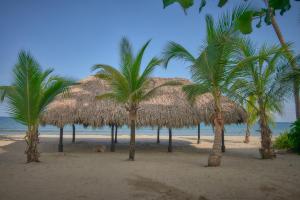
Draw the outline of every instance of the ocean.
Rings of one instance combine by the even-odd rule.
[[[0,117],[0,134],[23,134],[26,130],[25,126],[8,117]],[[110,127],[93,128],[89,127],[85,128],[81,125],[76,125],[76,134],[105,135],[110,134]],[[225,125],[225,135],[244,135],[245,133],[246,127],[243,123],[239,125]],[[173,135],[182,136],[192,136],[197,135],[197,127],[191,127],[188,128],[173,129]],[[286,130],[288,130],[291,124],[286,122],[277,122],[274,126],[270,126],[274,135],[278,135]],[[39,130],[41,134],[59,134],[59,128],[52,126],[40,126]],[[139,133],[149,135],[156,135],[156,128],[148,127],[147,127],[137,129],[137,134]],[[201,123],[200,127],[201,135],[213,135],[213,131],[211,126],[207,126]],[[123,134],[129,134],[129,128],[126,126],[118,128],[118,134],[122,135]],[[251,135],[259,135],[259,125],[255,124],[251,130]],[[71,134],[72,130],[72,126],[66,126],[64,129],[64,134]],[[160,132],[162,136],[169,134],[167,128],[162,128]]]

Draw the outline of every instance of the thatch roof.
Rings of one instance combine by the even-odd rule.
[[[67,124],[82,124],[97,127],[113,124],[124,125],[128,124],[128,114],[124,106],[117,103],[111,100],[96,100],[95,96],[101,94],[110,90],[110,86],[104,81],[91,76],[81,81],[78,85],[72,86],[67,97],[58,96],[47,108],[41,120],[43,124],[49,124],[61,127]],[[137,126],[183,127],[194,126],[201,122],[210,123],[210,117],[213,112],[213,97],[209,94],[204,94],[197,98],[193,106],[187,101],[186,96],[182,91],[181,86],[169,86],[161,88],[154,97],[141,103],[138,115]],[[242,107],[238,106],[227,98],[223,96],[222,101],[222,106],[225,118],[225,123],[243,123],[246,119],[246,114]],[[171,80],[176,80],[186,84],[190,83],[189,80],[177,78],[152,78],[151,88]]]

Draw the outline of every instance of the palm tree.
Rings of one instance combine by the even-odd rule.
[[[268,14],[273,28],[276,34],[281,45],[285,50],[286,57],[288,58],[290,64],[291,70],[296,72],[298,69],[299,68],[296,61],[297,59],[294,55],[292,51],[290,50],[289,46],[286,42],[284,38],[280,28],[275,17],[274,7],[273,9],[270,5],[270,1],[268,0],[263,0],[269,12],[266,14]],[[300,90],[300,83],[299,79],[293,79],[293,92],[295,104],[296,118],[299,119],[300,119],[300,94],[299,96]]]
[[[244,143],[249,143],[250,141],[250,130],[255,123],[257,122],[259,115],[258,111],[257,111],[255,106],[252,106],[256,104],[256,102],[255,97],[251,96],[247,98],[245,103],[246,105],[246,111],[248,115],[247,121],[246,124],[246,131]],[[267,116],[267,123],[273,125],[271,126],[275,126],[274,115],[273,117],[272,108],[273,106],[268,104],[267,106],[266,104]]]
[[[150,40],[144,44],[142,48],[138,52],[135,57],[132,52],[132,48],[129,42],[126,38],[122,38],[120,45],[120,54],[121,60],[120,69],[108,65],[102,64],[93,65],[92,70],[98,70],[95,76],[101,79],[105,80],[109,83],[111,87],[111,91],[96,97],[99,99],[111,99],[117,102],[124,104],[129,114],[130,125],[131,133],[130,137],[129,160],[134,160],[135,156],[135,129],[136,125],[137,113],[140,103],[145,100],[153,96],[156,90],[164,86],[173,85],[180,85],[180,83],[173,81],[167,82],[163,84],[150,89],[149,86],[150,81],[149,77],[157,66],[161,64],[161,60],[155,57],[152,58],[145,68],[141,74],[141,64],[144,53],[150,42]]]
[[[235,9],[232,13],[228,13],[222,16],[217,24],[215,24],[213,18],[209,15],[206,16],[206,42],[198,58],[196,58],[182,46],[174,42],[170,42],[163,53],[165,62],[165,66],[167,66],[170,60],[175,58],[190,62],[190,69],[194,83],[183,87],[183,89],[186,93],[188,98],[192,101],[199,95],[209,92],[214,96],[215,112],[211,117],[211,122],[214,129],[214,141],[213,148],[208,160],[208,166],[219,166],[221,162],[221,142],[222,132],[224,128],[224,121],[221,104],[221,95],[228,93],[229,86],[231,85],[236,75],[230,60],[231,56],[235,51],[239,38],[239,34],[235,27],[236,19],[246,10],[241,8]]]
[[[283,63],[283,69],[282,82],[290,85],[291,88],[293,88],[295,82],[299,82],[300,84],[300,55],[298,55],[294,57],[292,62],[289,60],[285,63]],[[293,63],[295,63],[295,68],[290,64]],[[287,58],[289,59],[289,57]]]
[[[43,71],[37,61],[28,52],[22,51],[19,54],[17,63],[14,68],[13,72],[14,78],[14,82],[9,86],[0,86],[1,102],[6,98],[9,106],[9,114],[18,122],[27,126],[27,130],[25,138],[27,145],[25,153],[27,154],[27,162],[39,162],[38,141],[38,137],[39,119],[48,104],[59,94],[65,91],[73,82],[58,76],[52,76],[53,69],[48,69]]]
[[[250,141],[250,130],[253,125],[254,125],[257,120],[257,113],[255,109],[252,105],[256,104],[255,103],[255,101],[254,97],[248,97],[248,98],[245,104],[246,104],[245,108],[248,116],[246,124],[246,131],[244,143],[249,143]]]
[[[280,14],[283,15],[283,13],[289,10],[290,6],[290,2],[288,1],[264,0],[261,1],[265,4],[265,7],[261,7],[259,10],[255,9],[249,10],[249,12],[245,12],[245,15],[242,15],[240,19],[241,23],[240,22],[237,28],[245,34],[248,34],[252,32],[252,21],[259,19],[257,27],[261,27],[262,18],[264,15],[264,20],[267,25],[271,24],[282,47],[285,48],[285,54],[289,61],[291,69],[293,73],[297,73],[298,68],[295,57],[294,53],[289,49],[289,45],[286,42],[282,33],[279,25],[275,17],[276,11],[280,10]],[[294,79],[292,84],[293,93],[295,104],[295,108],[296,118],[300,120],[300,80]],[[164,9],[165,8],[175,3],[179,4],[186,14],[187,9],[194,5],[194,0],[163,0]],[[199,13],[206,5],[206,0],[201,0],[199,9]],[[219,7],[223,7],[229,1],[225,0],[219,0],[218,5]]]
[[[242,78],[239,79],[232,85],[231,90],[235,90],[238,95],[242,98],[252,97],[256,100],[251,106],[256,110],[259,120],[261,135],[261,146],[260,151],[262,158],[266,159],[276,157],[271,145],[271,137],[272,133],[269,124],[272,119],[272,113],[278,112],[281,113],[282,109],[282,105],[285,99],[287,90],[287,85],[282,83],[281,79],[282,71],[281,62],[283,58],[283,49],[278,46],[262,46],[257,53],[254,45],[249,40],[245,40],[239,44],[241,44],[241,48],[237,55],[238,60],[247,58],[247,57],[255,55],[258,59],[250,64],[242,66],[240,73]],[[251,103],[249,100],[248,103]]]

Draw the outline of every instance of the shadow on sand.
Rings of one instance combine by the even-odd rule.
[[[199,154],[208,155],[212,147],[207,147],[212,145],[213,141],[212,139],[201,139],[200,144],[197,144],[197,139],[181,137],[177,139],[173,139],[172,146],[174,152],[168,152],[168,139],[161,139],[158,145],[155,138],[150,138],[136,139],[136,153],[152,153],[163,152],[171,154],[173,153],[192,154]],[[65,154],[79,153],[96,153],[100,154],[115,153],[110,151],[110,146],[111,142],[110,138],[77,138],[76,142],[73,144],[71,138],[64,138],[64,142],[63,142]],[[0,146],[0,155],[6,153],[21,154],[23,155],[26,146],[24,141],[22,137],[17,138],[8,136],[0,135],[0,141],[5,141],[8,143],[6,145]],[[226,152],[222,155],[229,156],[233,156],[243,158],[259,158],[258,149],[253,147],[247,147],[247,151],[245,151],[245,148],[236,148],[226,147]],[[46,137],[42,136],[44,137],[40,137],[39,150],[41,153],[50,154],[52,153],[57,154],[58,152],[58,137]],[[115,152],[124,154],[128,153],[129,145],[129,139],[118,138],[118,143],[115,143]],[[100,153],[96,152],[96,148],[100,146],[105,148],[105,152]],[[237,142],[239,141],[229,140],[225,139],[225,143],[239,143],[243,144],[243,141]]]

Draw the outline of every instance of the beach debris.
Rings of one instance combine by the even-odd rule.
[[[105,152],[106,148],[106,146],[102,145],[97,145],[94,150],[96,151],[94,152],[101,152],[101,153]]]

